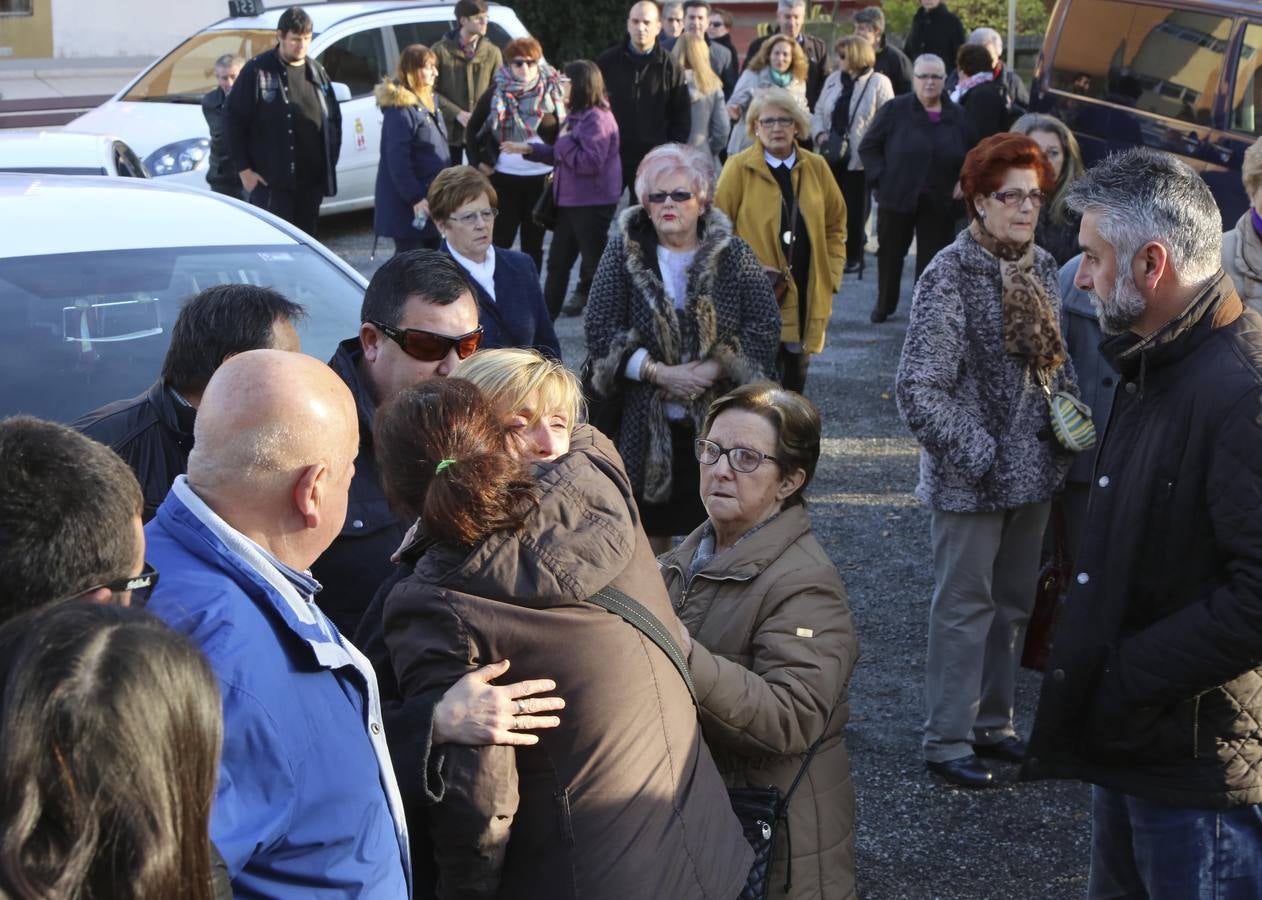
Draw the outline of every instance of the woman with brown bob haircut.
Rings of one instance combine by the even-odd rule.
[[[700,730],[689,692],[669,658],[633,626],[587,599],[608,585],[630,595],[663,622],[675,621],[617,452],[605,437],[586,424],[574,430],[568,452],[553,461],[528,464],[514,455],[506,426],[478,388],[455,377],[409,387],[380,410],[375,425],[375,446],[386,493],[400,515],[420,518],[416,540],[402,554],[414,571],[395,586],[385,602],[385,640],[405,699],[445,690],[469,672],[490,661],[511,660],[514,676],[555,680],[566,702],[557,727],[541,730],[534,746],[436,746],[421,764],[430,798],[441,798],[428,810],[441,895],[525,898],[566,896],[636,900],[682,896],[737,897],[753,859]],[[529,699],[517,701],[517,718],[527,727],[535,709]]]
[[[993,775],[978,756],[1016,764],[1024,758],[1025,744],[1013,725],[1014,681],[1022,635],[1034,602],[1042,538],[1052,495],[1061,486],[1071,455],[1050,437],[1048,399],[1042,386],[1078,393],[1061,334],[1058,268],[1053,256],[1033,243],[1040,210],[1054,188],[1053,169],[1037,143],[1023,135],[1004,133],[982,140],[965,158],[959,181],[972,223],[927,266],[917,285],[895,386],[900,414],[922,447],[917,497],[930,508],[935,584],[930,610],[923,751],[927,769],[953,784],[973,788],[991,785]]]

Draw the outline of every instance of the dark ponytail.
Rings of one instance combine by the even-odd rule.
[[[478,388],[465,380],[441,378],[405,389],[378,411],[373,429],[376,457],[385,492],[394,510],[408,518],[420,518],[427,535],[441,540],[470,546],[501,530],[519,528],[535,505],[535,484],[525,467],[509,450],[506,430]]]

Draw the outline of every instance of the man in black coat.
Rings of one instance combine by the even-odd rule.
[[[890,79],[896,97],[911,91],[912,69],[911,61],[899,48],[888,45],[885,36],[885,17],[879,5],[860,9],[854,14],[855,34],[873,46],[875,57],[874,71],[884,74]]]
[[[1220,267],[1221,217],[1206,183],[1188,166],[1168,155],[1140,148],[1110,157],[1087,172],[1070,192],[1070,207],[1083,216],[1079,237],[1084,251],[1074,284],[1090,292],[1105,336],[1100,350],[1119,375],[1111,415],[1095,465],[1087,515],[1022,771],[1023,778],[1075,778],[1094,783],[1090,897],[1262,897],[1262,444],[1262,317],[1244,305]]]
[[[148,522],[164,499],[177,476],[185,473],[193,442],[194,422],[201,395],[214,372],[230,356],[257,349],[301,350],[296,325],[306,315],[304,308],[269,288],[231,283],[206,289],[185,303],[175,321],[160,378],[141,395],[113,402],[80,417],[72,427],[111,447],[131,467],[140,483],[144,496],[143,521]]]
[[[903,48],[905,53],[913,63],[922,54],[935,54],[943,60],[949,74],[955,69],[956,55],[960,47],[966,42],[965,31],[960,19],[940,0],[920,0],[921,8],[916,11]]]
[[[246,62],[228,100],[227,129],[229,152],[250,202],[267,210],[314,236],[321,199],[337,193],[336,168],[341,146],[341,111],[325,69],[307,54],[312,36],[312,20],[304,10],[294,6],[282,13],[278,23],[278,45]]]
[[[777,27],[770,30],[768,34],[753,41],[748,48],[744,64],[746,69],[767,39],[776,34],[783,34],[797,41],[802,48],[808,60],[808,73],[806,83],[806,96],[809,108],[813,110],[825,80],[831,71],[828,48],[822,39],[805,33],[804,28],[807,9],[806,0],[779,0],[777,8]]]
[[[670,142],[687,143],[691,130],[691,102],[683,72],[656,42],[661,26],[657,5],[649,0],[634,4],[628,15],[628,39],[602,52],[596,61],[604,78],[612,112],[620,129],[620,152],[624,183],[632,192],[637,169],[644,156],[656,146]]]
[[[226,100],[244,64],[243,58],[232,54],[225,54],[215,61],[214,70],[217,86],[202,97],[201,104],[210,135],[210,153],[207,167],[206,180],[212,190],[240,199],[244,198],[241,182],[232,163],[227,147],[226,128]]]

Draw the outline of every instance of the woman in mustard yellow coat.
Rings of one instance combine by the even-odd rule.
[[[782,327],[778,366],[784,387],[803,392],[810,355],[822,351],[834,293],[839,289],[845,263],[846,209],[843,197],[824,158],[800,147],[797,140],[807,138],[810,121],[790,93],[780,88],[768,88],[755,95],[745,119],[754,145],[728,159],[718,181],[714,204],[731,218],[735,233],[747,242],[764,267],[784,275],[783,294],[778,290]]]

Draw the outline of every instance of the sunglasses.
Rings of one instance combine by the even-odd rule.
[[[516,66],[532,67],[537,65],[538,61],[534,59],[519,58],[511,60],[511,65]]]
[[[133,607],[143,607],[147,605],[160,574],[146,562],[140,574],[136,576],[126,576],[104,583],[87,588],[70,596],[61,598],[57,603],[75,599],[103,588],[109,590],[113,597],[130,591],[131,596],[129,605]]]
[[[438,362],[446,358],[454,346],[459,359],[466,359],[477,350],[481,342],[484,330],[481,326],[465,334],[453,337],[419,329],[399,329],[371,319],[370,323],[401,347],[405,353],[418,361],[429,362]]]
[[[682,203],[686,202],[694,197],[694,193],[689,191],[678,190],[667,192],[652,192],[647,195],[647,199],[650,204],[662,204],[668,199],[676,203]]]

